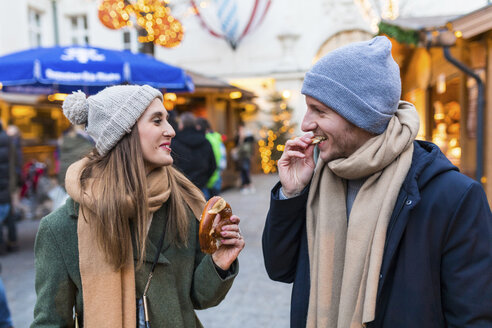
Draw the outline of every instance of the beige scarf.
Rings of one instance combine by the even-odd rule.
[[[129,254],[126,267],[119,271],[114,271],[113,267],[107,263],[103,252],[95,241],[95,236],[90,223],[94,220],[90,216],[94,213],[90,211],[94,195],[85,194],[81,197],[80,188],[80,175],[88,160],[85,158],[71,165],[67,171],[66,180],[67,193],[77,202],[81,204],[79,211],[77,232],[78,238],[79,264],[82,286],[84,310],[84,328],[110,328],[114,327],[131,328],[136,327],[136,300],[133,249]],[[164,167],[152,171],[147,177],[148,193],[149,197],[148,204],[150,212],[149,217],[161,207],[164,202],[168,199],[171,192],[168,171]],[[195,202],[191,196],[184,193],[184,200],[189,206],[198,219],[204,204]],[[85,190],[91,190],[90,186]]]
[[[399,191],[411,165],[413,150],[413,141],[419,129],[419,117],[413,105],[401,101],[399,107],[384,133],[371,139],[348,158],[331,161],[326,165],[320,160],[317,165],[308,197],[307,216],[307,232],[311,282],[307,323],[307,327],[353,328],[364,327],[366,323],[374,321],[377,290],[387,228]],[[346,208],[346,193],[344,179],[358,179],[368,177],[356,196],[347,225]]]

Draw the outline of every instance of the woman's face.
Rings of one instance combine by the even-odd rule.
[[[175,136],[175,132],[171,125],[167,121],[168,114],[160,99],[156,98],[149,106],[142,115],[137,122],[141,147],[145,164],[149,172],[155,168],[172,164],[173,160],[170,147],[171,139]]]

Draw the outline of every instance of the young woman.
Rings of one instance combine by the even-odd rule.
[[[198,240],[198,219],[206,202],[199,190],[172,166],[171,145],[175,132],[167,120],[167,113],[162,103],[162,95],[158,90],[145,86],[111,86],[88,98],[81,92],[68,95],[63,105],[64,113],[73,124],[86,124],[86,130],[96,143],[92,154],[68,167],[65,186],[70,197],[64,206],[42,219],[36,239],[35,250],[36,282],[37,299],[32,327],[73,327],[76,320],[80,327],[92,328],[109,327],[146,327],[144,320],[150,321],[152,327],[202,327],[193,310],[215,306],[224,298],[238,272],[237,256],[244,247],[244,241],[239,231],[237,215],[231,218],[233,224],[223,227],[221,247],[212,255],[205,255],[200,250]],[[145,293],[146,302],[142,302]]]

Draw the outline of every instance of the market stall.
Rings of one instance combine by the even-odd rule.
[[[380,25],[380,33],[388,35],[393,41],[393,54],[400,66],[402,75],[402,98],[415,104],[422,120],[419,138],[435,142],[450,160],[464,173],[482,183],[489,198],[492,199],[492,156],[490,141],[492,137],[492,102],[490,98],[492,85],[485,77],[492,75],[492,4],[463,16],[424,17],[401,18],[391,21],[383,21]]]

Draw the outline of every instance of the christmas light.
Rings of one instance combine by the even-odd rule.
[[[288,90],[284,90],[282,93],[282,98],[285,99],[289,99],[291,96],[291,92]]]
[[[371,3],[367,0],[354,0],[355,2],[359,7],[365,20],[369,23],[371,28],[374,32],[378,32],[378,28],[377,26],[379,22],[379,18],[378,16],[372,7]]]
[[[374,9],[370,1],[371,0],[354,0],[355,3],[359,8],[364,19],[369,23],[370,27],[373,32],[378,32],[378,25],[380,21],[380,16],[383,18],[385,19],[392,20],[396,19],[399,15],[399,5],[398,0],[386,0],[384,5],[384,9],[380,15]]]
[[[262,139],[258,141],[262,169],[265,174],[277,172],[277,162],[285,148],[285,142],[290,139],[291,136],[294,131],[293,124],[290,122],[292,109],[288,107],[283,92],[274,95],[271,100],[275,105],[271,111],[273,123],[273,125],[268,127],[264,127],[260,129],[259,134]]]
[[[167,5],[169,1],[153,0],[138,0],[127,5],[123,0],[104,0],[100,3],[98,16],[101,22],[107,27],[111,29],[118,29],[127,26],[132,26],[133,24],[130,18],[133,15],[137,24],[147,32],[147,36],[139,36],[138,40],[143,43],[150,42],[169,48],[179,45],[183,39],[184,31],[181,23],[171,15],[171,10]]]
[[[239,91],[233,91],[232,93],[231,91],[229,95],[230,99],[240,99],[242,97],[242,93]]]
[[[177,97],[175,93],[165,93],[164,96],[164,100],[171,101],[175,102],[177,99]]]
[[[398,1],[396,0],[387,0],[385,4],[385,7],[381,16],[385,19],[392,20],[396,19],[399,15]]]
[[[107,28],[114,29],[118,29],[127,26],[130,18],[126,10],[126,6],[123,0],[103,0],[100,4],[98,8],[98,16],[100,20]]]
[[[48,98],[49,101],[64,101],[67,95],[68,94],[62,93],[54,93],[56,94],[49,95]]]

